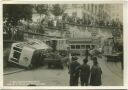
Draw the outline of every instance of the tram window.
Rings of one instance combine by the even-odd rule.
[[[14,51],[13,55],[14,59],[15,57],[18,61],[20,57],[20,53],[16,51]]]
[[[76,45],[76,49],[80,49],[80,45]]]
[[[92,45],[92,48],[95,48],[95,45]]]
[[[75,49],[75,45],[71,45],[71,49]]]
[[[86,45],[86,48],[89,49],[90,47],[90,45]]]
[[[85,49],[85,45],[81,45],[81,49]]]

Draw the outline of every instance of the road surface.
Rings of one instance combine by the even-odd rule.
[[[68,69],[66,68],[62,70],[60,69],[48,69],[48,67],[46,66],[42,66],[42,67],[32,70],[26,70],[19,72],[11,74],[5,75],[4,76],[4,85],[11,86],[9,85],[14,86],[25,86],[31,84],[39,85],[40,87],[40,85],[47,86],[69,86],[69,78]],[[119,62],[115,63],[111,62],[106,62],[105,58],[103,57],[102,59],[98,59],[99,64],[101,67],[103,72],[102,79],[103,86],[122,86],[123,84],[123,71],[121,70],[121,66]],[[5,68],[4,72],[10,72],[14,70],[15,70],[15,68],[13,69],[9,68],[11,69],[6,70]],[[82,65],[82,61],[84,57],[79,57],[79,60],[78,60]],[[89,64],[92,66],[92,62],[90,59],[88,63]],[[80,81],[79,84],[80,86]]]

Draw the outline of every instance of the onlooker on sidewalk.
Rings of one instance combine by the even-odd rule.
[[[78,58],[76,57],[72,57],[72,61],[69,66],[69,70],[70,78],[70,86],[78,86],[79,74],[80,67],[80,63],[78,62],[77,61]]]
[[[87,64],[88,60],[86,57],[83,61],[83,65],[81,67],[80,78],[81,82],[81,86],[87,86],[88,84],[90,73],[90,66]]]
[[[90,85],[94,86],[98,86],[102,85],[101,78],[102,72],[101,68],[98,64],[97,59],[95,56],[93,59],[93,65],[91,69],[91,74],[90,81]]]

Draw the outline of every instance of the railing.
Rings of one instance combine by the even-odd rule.
[[[6,38],[5,39],[6,35],[4,35],[4,43],[6,41],[7,42],[21,41],[25,40],[24,39],[24,34],[28,34],[28,37],[30,35],[35,36],[39,36],[52,38],[56,37],[54,38],[60,38],[62,37],[55,36],[51,36],[44,34],[32,32],[27,32],[32,30],[30,30],[26,31],[18,30],[20,32],[16,33],[18,34],[13,36]],[[95,28],[101,28],[114,29],[122,29],[117,27],[103,26],[97,26],[89,25],[85,25],[73,23],[65,23],[65,24],[77,26],[84,27],[88,27],[92,28],[90,27]],[[50,27],[45,27],[45,31],[46,30],[50,29],[49,30],[53,29],[54,30],[67,31],[69,28],[68,27],[64,28]],[[20,37],[20,39],[19,39],[16,37]],[[22,36],[17,35],[19,34]],[[14,39],[13,40],[13,38],[14,38]],[[10,40],[11,41],[9,41],[9,40]]]
[[[44,37],[47,37],[47,38],[62,38],[58,36],[50,36],[45,34],[35,33],[34,32],[22,31],[22,30],[19,30],[19,33],[22,33],[22,39],[17,39],[18,37],[17,37],[18,35],[15,35],[11,37],[8,37],[8,35],[4,35],[3,42],[7,42],[7,43],[13,43],[13,42],[23,41],[26,40],[27,38],[29,38],[29,37],[36,37],[36,36],[39,36],[39,37],[44,38]],[[15,37],[15,36],[17,36]],[[14,37],[12,38],[12,37]],[[18,33],[17,33],[18,34]],[[13,39],[14,38],[14,39]],[[36,39],[37,39],[37,38]]]
[[[87,27],[99,28],[103,28],[114,29],[123,29],[121,28],[109,26],[99,26],[89,25],[85,25],[73,23],[67,23],[65,24],[78,26]]]

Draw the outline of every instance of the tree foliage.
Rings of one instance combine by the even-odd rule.
[[[7,22],[8,23],[9,23],[14,26],[16,26],[19,20],[23,20],[21,19],[27,20],[31,20],[32,18],[32,12],[33,6],[32,5],[22,4],[18,5],[20,4],[4,4],[3,7],[3,11],[4,21],[6,18]]]
[[[65,10],[64,5],[54,4],[52,7],[51,11],[53,15],[58,16],[62,15],[63,14]]]
[[[41,15],[42,14],[47,15],[49,10],[48,7],[48,5],[46,4],[38,4],[40,5],[37,5],[36,4],[35,9],[37,12],[38,13]]]

